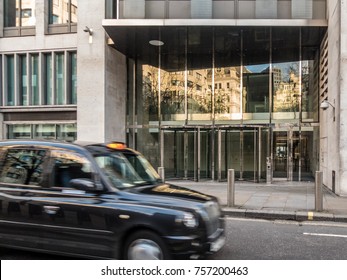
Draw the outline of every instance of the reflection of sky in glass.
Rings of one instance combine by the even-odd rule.
[[[254,65],[246,66],[246,70],[247,69],[252,73],[260,73],[265,70],[269,67],[269,64],[262,64],[258,65]]]
[[[280,69],[282,74],[282,78],[285,79],[288,77],[291,70],[295,70],[295,74],[298,74],[298,62],[293,62],[279,63],[273,64],[273,69]],[[260,73],[264,71],[268,68],[269,68],[269,64],[261,64],[257,65],[253,65],[247,66],[244,67],[252,73]]]

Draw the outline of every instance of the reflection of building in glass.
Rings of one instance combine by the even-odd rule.
[[[31,26],[35,25],[36,18],[35,17],[35,2],[33,1],[27,0],[23,0],[21,6],[21,22],[22,26]],[[16,25],[19,26],[19,24]],[[18,18],[17,19],[18,21]]]
[[[300,96],[300,86],[301,86],[299,77],[294,74],[296,73],[291,72],[287,81],[283,80],[279,83],[277,89],[275,86],[275,92],[273,102],[274,108],[274,112],[299,112]]]
[[[7,27],[33,26],[34,26],[36,22],[35,13],[35,1],[29,0],[5,0],[4,3],[5,16],[4,17],[4,26]]]
[[[248,113],[264,113],[269,112],[269,67],[261,72],[255,73],[251,72],[246,66],[243,73],[243,112]]]
[[[187,71],[187,83],[185,83],[185,75],[184,71],[170,72],[161,69],[160,73],[160,83],[158,78],[159,68],[147,65],[143,65],[143,71],[144,107],[153,115],[157,114],[158,98],[158,89],[160,84],[160,92],[161,112],[163,115],[184,114],[185,90],[187,91],[188,112],[195,114],[210,114],[212,110],[212,85],[212,70],[208,69],[193,70]],[[214,105],[216,114],[240,113],[240,70],[236,67],[217,68],[214,74]]]
[[[51,16],[50,23],[53,24],[75,23],[77,22],[77,0],[53,0],[52,3],[51,12]]]
[[[241,106],[240,95],[240,67],[226,67],[224,68],[217,68],[215,71],[214,81],[215,83],[214,87],[215,93],[215,114],[232,113],[240,113]],[[211,77],[210,75],[209,80],[210,85],[212,82]]]

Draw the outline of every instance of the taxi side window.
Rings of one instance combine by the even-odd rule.
[[[67,152],[59,152],[55,151],[51,154],[54,161],[53,174],[53,186],[58,187],[66,188],[70,187],[69,182],[73,179],[79,179],[84,178],[93,180],[93,172],[91,163],[88,159],[78,154]]]
[[[46,150],[34,149],[8,149],[7,154],[5,155],[1,164],[0,182],[5,183],[9,183],[27,185],[40,185],[42,181],[43,177],[43,164],[46,153]]]

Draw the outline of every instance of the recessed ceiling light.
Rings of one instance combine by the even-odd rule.
[[[152,40],[148,42],[150,43],[150,44],[154,46],[160,46],[164,45],[164,42],[163,42],[159,40]]]

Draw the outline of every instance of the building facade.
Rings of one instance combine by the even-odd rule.
[[[157,167],[165,167],[165,178],[173,178],[225,180],[228,168],[236,169],[236,180],[269,181],[280,179],[291,180],[313,180],[316,170],[323,170],[324,184],[339,195],[347,195],[347,160],[345,144],[347,140],[343,110],[344,78],[346,74],[345,57],[347,52],[345,23],[347,14],[346,1],[306,0],[117,0],[93,1],[61,0],[0,0],[0,42],[1,138],[44,138],[65,140],[108,141],[115,140],[127,142],[129,146],[141,151]],[[329,101],[327,110],[320,109],[320,103],[325,100]]]

